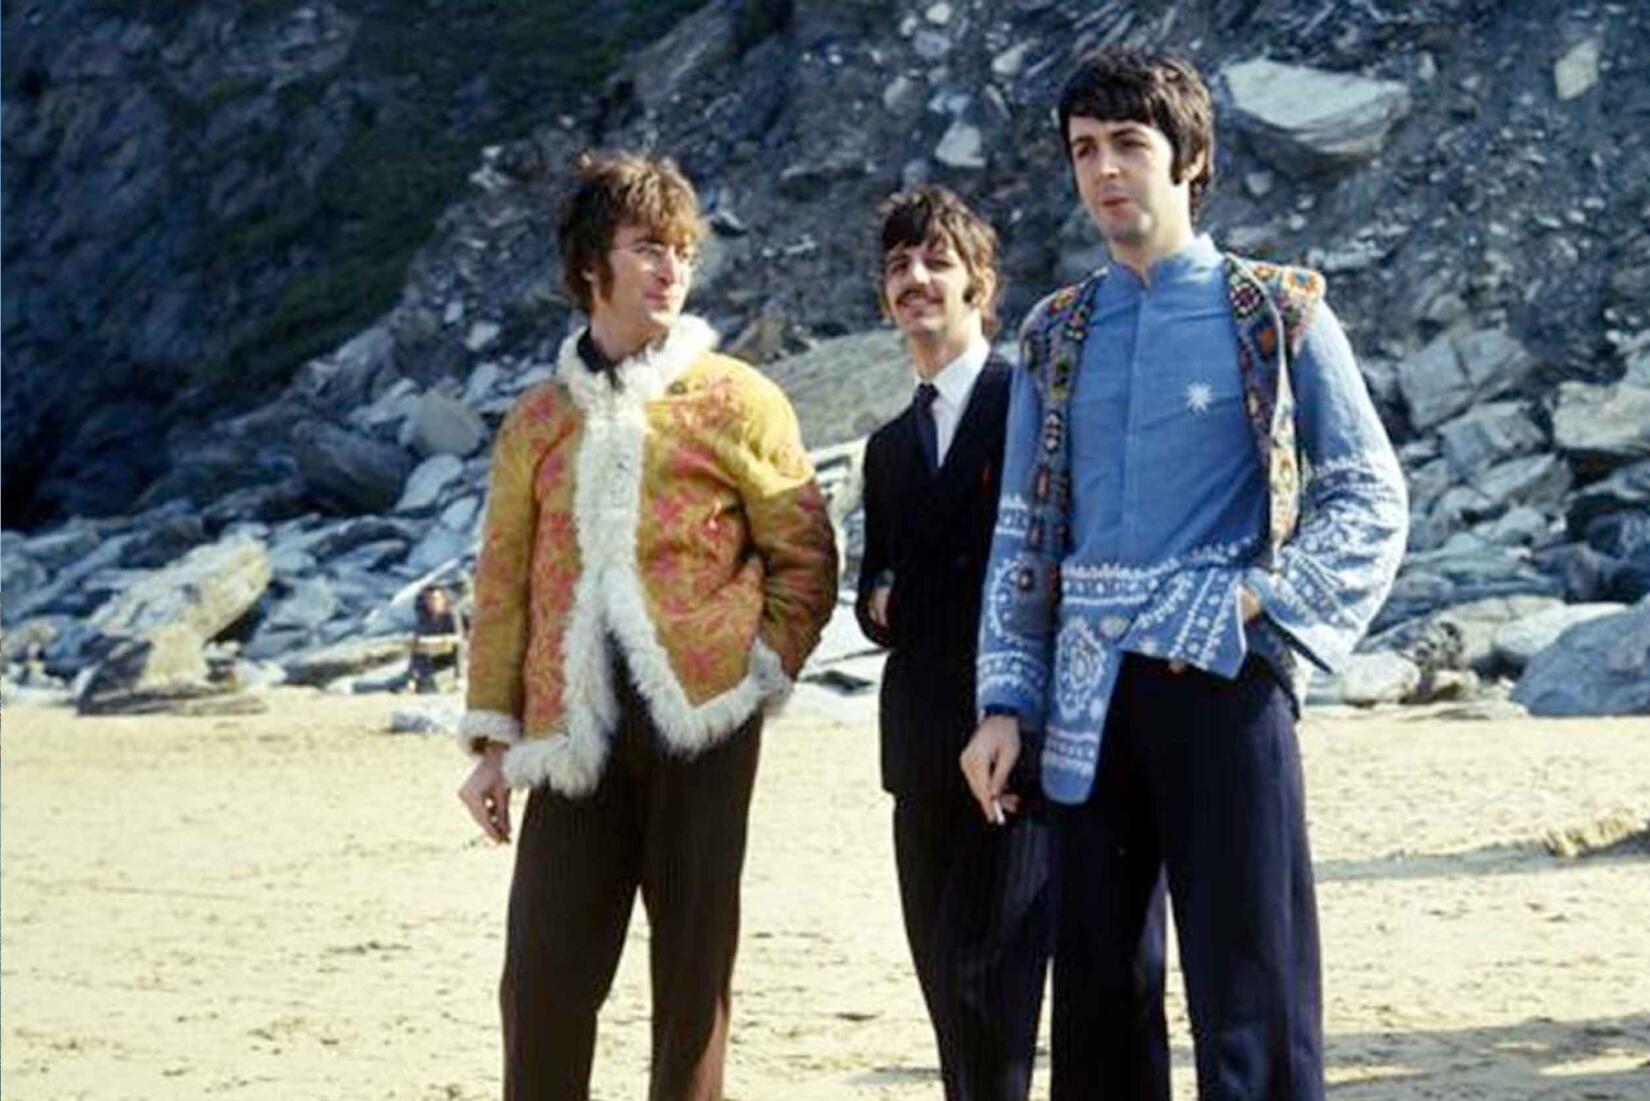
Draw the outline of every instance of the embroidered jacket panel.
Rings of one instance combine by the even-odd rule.
[[[478,567],[464,741],[488,737],[513,743],[505,768],[514,784],[546,782],[569,794],[589,789],[599,776],[616,716],[608,646],[617,644],[658,728],[674,749],[689,754],[736,730],[762,702],[783,695],[817,640],[836,599],[836,554],[831,526],[789,402],[773,383],[743,363],[711,352],[709,327],[685,317],[658,350],[618,365],[617,387],[579,362],[573,339],[564,345],[557,378],[527,393],[505,420],[495,445],[483,546]]]
[[[1233,678],[1250,652],[1269,660],[1288,684],[1296,679],[1295,651],[1329,670],[1341,663],[1386,598],[1408,528],[1402,476],[1339,325],[1329,308],[1317,303],[1284,378],[1293,386],[1293,417],[1259,440],[1239,363],[1243,335],[1234,323],[1242,262],[1225,262],[1205,239],[1155,269],[1149,293],[1132,274],[1109,272],[1084,290],[1093,296],[1063,423],[1048,394],[1047,348],[1036,327],[1062,323],[1046,305],[1034,310],[1022,335],[1023,361],[1011,397],[1004,480],[982,618],[977,702],[981,710],[1013,710],[1027,728],[1044,730],[1044,783],[1053,798],[1079,802],[1088,792],[1113,684],[1123,655],[1130,652],[1179,660]],[[1052,616],[1025,615],[1027,547],[1037,543],[1039,451],[1049,450],[1051,427],[1069,438],[1068,528],[1056,549]],[[1309,476],[1300,496],[1300,522],[1275,555],[1269,552],[1268,472],[1259,459],[1290,429]],[[1266,615],[1245,629],[1238,596],[1245,583],[1262,599]]]

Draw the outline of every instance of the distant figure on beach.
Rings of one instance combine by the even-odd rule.
[[[464,631],[450,592],[444,585],[430,584],[419,591],[415,606],[415,629],[411,645],[408,678],[413,689],[421,695],[439,691],[438,674],[450,670],[457,670]]]
[[[747,821],[764,704],[786,694],[835,604],[837,562],[832,530],[790,405],[781,391],[751,367],[713,351],[716,337],[706,322],[681,313],[704,230],[695,191],[672,161],[634,154],[582,158],[558,231],[565,285],[590,322],[562,344],[554,379],[528,392],[505,419],[495,445],[476,591],[463,743],[478,759],[459,796],[489,838],[510,839],[510,787],[529,787],[510,898],[502,984],[505,1097],[513,1101],[587,1098],[598,1013],[615,973],[638,887],[649,918],[653,1007],[650,1099],[721,1099]]]
[[[1406,540],[1407,498],[1399,468],[1318,274],[1223,254],[1193,223],[1212,178],[1215,153],[1210,93],[1188,61],[1131,49],[1104,48],[1085,55],[1061,92],[1060,137],[1082,206],[1106,241],[1113,264],[1041,301],[1021,328],[1022,365],[1013,374],[1002,493],[986,581],[978,670],[980,725],[961,761],[983,815],[1007,792],[1027,733],[1040,732],[1042,786],[1053,803],[1060,905],[1054,972],[1052,1098],[1170,1098],[1163,1002],[1164,889],[1172,897],[1195,1049],[1199,1097],[1209,1101],[1314,1101],[1323,1097],[1319,947],[1295,725],[1299,704],[1299,657],[1332,672],[1344,661],[1387,596]]]
[[[1022,1101],[1028,1094],[1052,928],[1052,901],[1048,885],[1049,835],[1030,753],[998,797],[998,822],[985,822],[977,813],[956,761],[976,722],[974,668],[982,581],[996,516],[1011,368],[990,351],[999,286],[995,232],[949,189],[925,186],[891,196],[881,209],[879,301],[904,336],[917,384],[911,406],[870,436],[864,459],[865,536],[856,610],[864,634],[889,650],[881,684],[880,726],[883,787],[894,796],[893,835],[903,914],[915,970],[934,1027],[947,1101]]]

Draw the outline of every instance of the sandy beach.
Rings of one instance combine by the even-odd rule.
[[[466,766],[447,738],[382,733],[400,698],[340,698],[282,689],[268,714],[230,718],[75,718],[68,710],[9,709],[4,717],[0,934],[0,1093],[9,1101],[327,1098],[464,1101],[497,1097],[500,1073],[495,998],[511,852],[484,843],[453,797]],[[1650,816],[1650,720],[1474,721],[1433,712],[1311,717],[1302,730],[1324,941],[1328,1075],[1339,1101],[1414,1099],[1650,1099],[1650,854],[1628,851],[1566,859],[1549,854],[1545,834]],[[876,786],[875,734],[865,706],[845,707],[807,689],[767,731],[754,807],[729,1070],[729,1096],[740,1101],[939,1098],[935,1057],[898,919],[886,797]],[[594,1095],[612,1101],[643,1096],[647,1056],[646,925],[638,906],[621,972],[603,1018]],[[1177,1099],[1195,1096],[1179,977],[1171,977]],[[1046,1040],[1034,1095],[1046,1096]]]

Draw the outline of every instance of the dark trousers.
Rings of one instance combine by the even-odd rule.
[[[647,912],[651,932],[652,1052],[649,1098],[656,1101],[720,1100],[729,1007],[729,988],[739,931],[739,885],[745,849],[747,814],[758,759],[761,713],[725,741],[688,761],[666,755],[643,702],[620,676],[620,720],[607,766],[595,792],[573,799],[540,787],[531,792],[522,824],[509,906],[506,964],[500,990],[505,1042],[505,1098],[509,1101],[586,1101],[599,1013],[615,974],[638,886]]]
[[[1029,1089],[1042,994],[1052,936],[1053,904],[1049,871],[1052,832],[1041,811],[1021,812],[1000,828],[986,823],[974,801],[961,792],[897,797],[893,818],[894,842],[903,913],[914,964],[936,1036],[947,1101],[1024,1101]]]
[[[1162,662],[1130,656],[1125,661],[1108,718],[1094,790],[1085,804],[1056,810],[1058,874],[1062,897],[1054,973],[1053,1101],[1167,1101],[1170,1096],[1163,1010],[1162,889],[1165,873],[1179,938],[1201,1101],[1320,1101],[1323,1095],[1320,972],[1316,911],[1293,710],[1286,694],[1260,660],[1250,659],[1235,683],[1191,669],[1176,675]]]

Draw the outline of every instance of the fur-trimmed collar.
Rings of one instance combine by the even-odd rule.
[[[614,368],[620,385],[615,389],[608,381],[589,369],[578,350],[579,341],[585,330],[575,331],[564,340],[559,350],[557,372],[576,404],[584,411],[607,404],[615,399],[648,401],[658,397],[677,376],[704,353],[714,348],[720,338],[708,324],[696,316],[683,314],[679,316],[663,339],[620,362]]]

